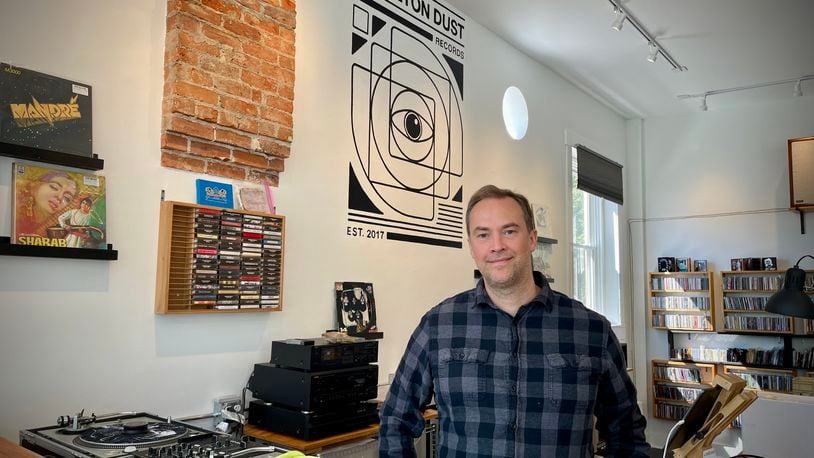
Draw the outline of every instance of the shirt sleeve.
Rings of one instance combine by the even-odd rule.
[[[381,410],[379,438],[379,457],[400,457],[411,458],[416,456],[413,440],[422,434],[426,424],[421,411],[429,404],[433,391],[433,384],[428,352],[429,341],[428,318],[426,314],[412,335],[395,375]]]
[[[596,425],[600,438],[605,440],[607,445],[605,458],[628,457],[647,457],[650,446],[647,442],[644,433],[646,425],[646,420],[641,413],[637,403],[636,390],[627,372],[620,344],[608,325],[608,334],[603,362],[604,369],[598,390],[597,405],[595,413],[597,420]]]
[[[73,213],[71,212],[74,210],[68,210],[60,215],[58,218],[58,223],[59,221],[60,226],[64,228],[65,226],[70,224],[70,221]]]

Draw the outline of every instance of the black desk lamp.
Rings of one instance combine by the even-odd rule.
[[[799,263],[806,257],[814,259],[811,255],[805,255],[798,260],[794,267],[790,268],[786,271],[783,283],[780,289],[769,298],[766,310],[769,312],[783,315],[810,319],[814,319],[814,301],[804,292],[804,288],[806,279],[806,272],[798,267]]]

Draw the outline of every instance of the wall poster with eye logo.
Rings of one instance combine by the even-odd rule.
[[[354,0],[351,29],[351,74],[350,109],[354,149],[349,164],[347,235],[360,238],[392,240],[455,248],[463,247],[464,218],[462,177],[463,173],[463,129],[462,120],[465,18],[443,2],[432,0]]]

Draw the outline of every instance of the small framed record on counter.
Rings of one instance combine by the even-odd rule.
[[[340,330],[346,330],[348,335],[363,337],[369,339],[378,339],[383,338],[383,333],[378,331],[376,323],[376,308],[373,287],[372,283],[356,282],[335,282],[335,290],[337,317],[338,325]]]
[[[282,297],[285,221],[283,216],[166,201],[161,204],[155,312],[159,314],[258,311],[282,311]]]

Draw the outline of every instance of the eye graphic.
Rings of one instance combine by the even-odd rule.
[[[420,143],[431,139],[433,135],[433,128],[429,121],[415,111],[410,109],[405,109],[394,112],[391,116],[391,121],[396,130],[413,142]]]
[[[391,120],[393,126],[397,131],[408,139],[413,142],[420,143],[432,139],[433,135],[433,127],[429,121],[417,112],[411,109],[402,109],[392,113]]]

